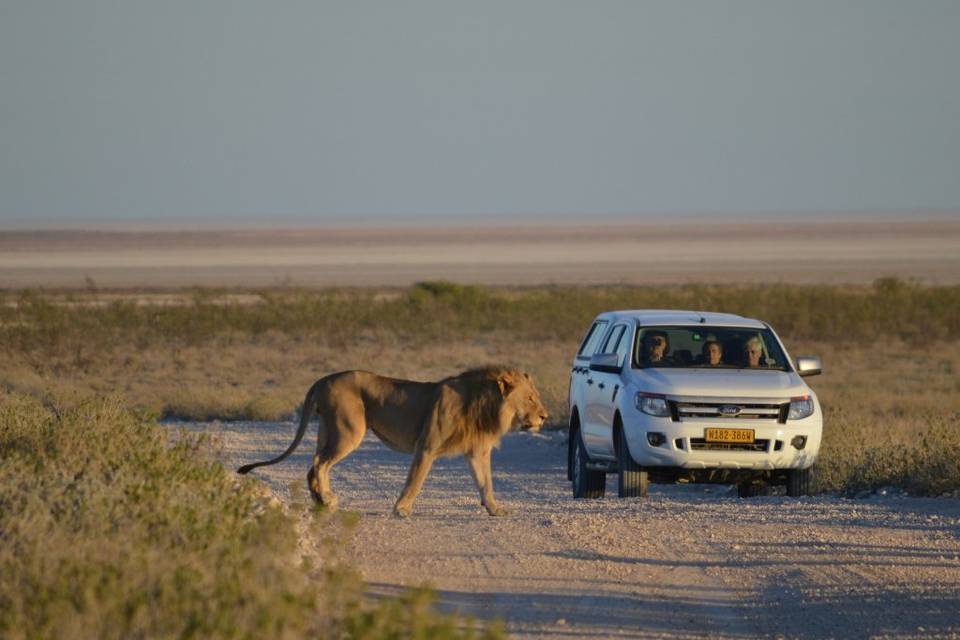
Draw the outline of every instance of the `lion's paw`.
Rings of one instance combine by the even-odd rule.
[[[487,506],[486,508],[490,516],[505,516],[510,515],[510,511],[506,508],[499,505],[494,505],[492,506]]]
[[[412,508],[405,506],[395,506],[393,513],[397,517],[402,518],[406,518],[411,515]]]

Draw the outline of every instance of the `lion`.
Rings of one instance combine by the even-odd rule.
[[[311,494],[322,505],[335,510],[338,500],[330,486],[330,469],[359,446],[368,427],[390,448],[414,455],[402,492],[394,505],[394,514],[401,517],[410,515],[414,502],[433,463],[440,456],[464,454],[488,515],[497,516],[507,513],[494,498],[491,464],[491,450],[498,446],[503,435],[515,427],[538,431],[549,416],[530,375],[507,367],[485,367],[466,371],[438,382],[422,382],[390,378],[359,370],[331,374],[315,382],[306,394],[298,430],[292,443],[285,452],[271,460],[244,465],[237,472],[243,475],[257,467],[279,463],[297,448],[313,415],[319,414],[318,445],[307,479]]]

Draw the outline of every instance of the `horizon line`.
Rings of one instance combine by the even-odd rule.
[[[358,216],[321,216],[313,215],[291,216],[147,216],[130,219],[121,219],[108,217],[71,220],[56,218],[0,220],[0,231],[57,231],[61,230],[120,231],[215,231],[238,230],[356,228],[376,227],[395,228],[430,226],[470,227],[501,226],[531,226],[548,221],[563,226],[660,222],[673,223],[693,223],[709,221],[756,223],[778,223],[882,221],[889,222],[898,218],[908,221],[942,221],[960,218],[960,209],[867,209],[861,210],[823,210],[720,212],[686,212],[520,213],[460,214],[374,214]]]

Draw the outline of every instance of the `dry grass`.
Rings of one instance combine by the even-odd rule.
[[[900,487],[917,494],[935,495],[960,489],[960,379],[960,345],[955,341],[935,342],[921,346],[905,344],[896,340],[877,343],[868,347],[800,343],[793,353],[808,351],[824,355],[826,374],[810,381],[821,398],[825,414],[824,438],[816,478],[818,489],[854,492],[887,486]]]
[[[336,560],[317,568],[299,562],[293,521],[263,499],[252,481],[239,483],[211,457],[208,443],[181,436],[172,447],[153,417],[291,419],[314,379],[340,369],[361,368],[399,377],[434,380],[479,364],[509,363],[533,373],[557,427],[566,422],[566,395],[571,356],[591,317],[601,309],[632,307],[690,307],[739,312],[771,321],[794,354],[822,355],[826,373],[810,380],[824,406],[827,425],[816,480],[819,489],[852,492],[890,485],[928,496],[960,489],[960,290],[884,280],[871,287],[748,287],[480,289],[440,283],[387,291],[175,292],[156,305],[132,298],[83,299],[30,292],[0,295],[0,588],[0,635],[7,637],[302,637],[309,635],[359,637],[459,637],[472,631],[432,612],[429,592],[412,592],[401,600],[365,605],[360,580]],[[325,531],[336,524],[328,519],[318,522]]]
[[[0,392],[0,582],[0,636],[7,638],[131,638],[476,637],[475,629],[431,610],[430,592],[413,592],[401,599],[370,605],[363,601],[363,586],[330,545],[324,549],[322,566],[313,567],[299,555],[295,522],[266,498],[254,479],[241,480],[214,461],[207,441],[182,435],[171,445],[168,431],[131,413],[114,400],[83,402],[72,408],[43,407],[35,398]],[[345,525],[336,517],[316,515],[314,534],[328,536]],[[493,628],[484,637],[500,637]]]
[[[870,287],[757,286],[753,287],[635,287],[487,289],[432,282],[401,290],[265,291],[238,297],[235,292],[193,291],[154,305],[112,298],[104,305],[95,296],[80,300],[28,292],[9,296],[0,316],[4,350],[0,370],[0,386],[69,404],[91,395],[116,394],[150,415],[204,420],[218,418],[290,419],[308,387],[316,378],[338,370],[360,368],[404,378],[437,379],[476,365],[508,362],[534,374],[555,424],[565,423],[568,374],[572,354],[591,317],[602,309],[638,307],[700,308],[738,312],[772,322],[793,354],[821,354],[827,373],[810,381],[825,405],[826,428],[818,479],[820,489],[853,491],[885,485],[903,486],[922,494],[960,488],[960,473],[949,461],[959,459],[957,419],[960,414],[960,287],[926,287],[887,278]]]
[[[125,350],[159,344],[178,347],[203,344],[217,338],[247,338],[272,332],[317,340],[330,345],[354,345],[358,340],[399,338],[407,342],[425,344],[503,331],[520,340],[568,339],[581,334],[588,321],[599,311],[620,308],[687,308],[725,311],[765,319],[790,338],[850,343],[894,338],[915,342],[960,338],[960,286],[923,286],[889,278],[868,287],[778,285],[650,287],[545,287],[521,289],[493,289],[444,283],[421,283],[404,290],[265,290],[257,292],[259,302],[237,302],[237,296],[224,291],[196,290],[183,298],[184,304],[139,305],[135,296],[99,305],[99,298],[52,297],[32,290],[0,296],[0,337],[10,350],[25,352],[59,352],[81,363],[99,352],[120,347]]]

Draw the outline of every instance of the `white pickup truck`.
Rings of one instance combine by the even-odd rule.
[[[822,412],[816,395],[801,378],[822,372],[819,357],[799,356],[793,365],[780,339],[767,323],[731,314],[667,310],[634,310],[603,312],[593,321],[574,359],[569,386],[570,423],[569,427],[568,474],[575,498],[601,498],[605,493],[606,473],[617,473],[619,497],[646,496],[649,482],[695,482],[737,484],[740,497],[769,495],[775,485],[785,485],[787,496],[807,495],[810,490],[810,470],[818,455],[822,430]]]

